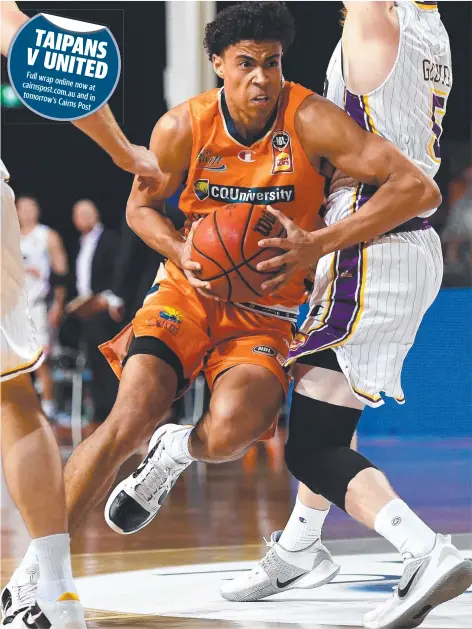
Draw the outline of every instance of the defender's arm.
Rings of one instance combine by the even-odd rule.
[[[308,98],[300,108],[296,120],[297,133],[306,153],[311,160],[323,155],[339,170],[356,180],[378,186],[378,190],[359,210],[337,223],[316,232],[322,255],[370,240],[394,228],[410,219],[438,206],[442,199],[436,183],[391,143],[378,136],[363,130],[342,110],[321,97],[315,95]]]

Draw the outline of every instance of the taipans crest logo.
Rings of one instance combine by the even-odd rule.
[[[293,172],[294,167],[291,143],[291,139],[289,133],[283,130],[276,130],[273,135],[272,140],[272,153],[273,159],[272,170],[272,174],[285,173]]]
[[[160,317],[178,324],[182,323],[183,316],[181,312],[171,307],[163,307],[159,314]]]
[[[193,187],[194,192],[198,200],[202,201],[206,200],[209,196],[209,179],[199,179],[194,182]]]
[[[243,150],[238,153],[238,159],[246,163],[252,163],[256,161],[255,158],[255,152],[251,150]]]
[[[227,170],[227,166],[223,164],[223,160],[222,156],[213,153],[212,149],[207,149],[205,148],[200,151],[197,158],[199,166],[203,166],[203,169],[213,171],[220,172],[224,172]]]

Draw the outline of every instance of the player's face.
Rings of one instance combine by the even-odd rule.
[[[280,42],[272,41],[261,42],[249,41],[241,41],[236,44],[227,48],[221,57],[214,56],[214,65],[216,73],[223,79],[226,97],[237,109],[242,110],[251,115],[269,114],[275,106],[281,90],[282,76],[281,60],[282,56],[282,47]]]
[[[17,211],[18,215],[18,219],[21,227],[26,227],[33,226],[37,224],[39,220],[39,207],[35,200],[27,198],[23,198],[18,200],[16,204]]]
[[[99,218],[97,210],[93,204],[87,201],[75,203],[73,210],[73,223],[78,231],[84,234],[90,232],[99,221]]]

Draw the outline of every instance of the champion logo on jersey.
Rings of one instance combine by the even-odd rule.
[[[255,158],[255,152],[251,150],[243,150],[238,153],[238,159],[246,163],[251,163],[256,161]]]

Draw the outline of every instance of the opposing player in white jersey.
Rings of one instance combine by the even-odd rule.
[[[281,246],[287,253],[257,267],[274,270],[285,263],[284,271],[266,286],[273,293],[300,268],[317,267],[309,314],[288,355],[295,381],[286,454],[288,468],[301,483],[296,506],[284,531],[272,534],[270,549],[259,565],[249,573],[222,584],[222,596],[235,601],[259,600],[289,588],[308,588],[320,585],[320,565],[330,581],[337,571],[320,546],[321,530],[331,502],[383,536],[402,553],[406,568],[393,597],[363,618],[367,629],[390,629],[419,626],[434,607],[464,592],[472,582],[472,562],[464,560],[448,538],[434,533],[394,492],[383,474],[366,458],[349,448],[364,406],[380,407],[383,393],[402,404],[401,366],[412,344],[424,314],[434,300],[441,285],[443,265],[439,238],[426,219],[431,213],[415,217],[405,208],[403,222],[392,229],[393,217],[374,217],[361,209],[377,188],[334,172],[323,216],[326,228],[310,234],[301,230],[279,212],[274,212],[287,229],[287,238],[264,241],[264,246]],[[328,67],[325,96],[350,114],[361,127],[394,143],[432,177],[439,170],[441,124],[452,82],[449,40],[435,3],[400,0],[396,2],[344,2],[347,12],[342,36]],[[349,217],[354,213],[365,214],[365,226],[354,233]],[[345,243],[348,232],[351,246],[326,256],[337,242]]]
[[[44,357],[28,310],[24,268],[20,247],[20,231],[13,192],[7,183],[9,173],[0,159],[1,199],[1,314],[0,318],[1,368],[2,460],[7,485],[33,539],[22,565],[26,567],[19,581],[15,575],[21,575],[21,565],[1,594],[2,623],[14,629],[23,628],[85,629],[84,613],[78,598],[72,577],[67,520],[61,458],[50,427],[42,412],[28,373],[38,368]],[[160,172],[155,155],[143,147],[133,146],[123,134],[107,105],[98,112],[77,122],[77,126],[108,152],[118,166],[135,174],[159,178]],[[1,16],[1,53],[6,55],[16,32],[28,19],[13,2],[2,2],[0,6]]]
[[[67,258],[61,237],[57,232],[46,225],[40,223],[40,209],[37,200],[31,197],[24,196],[16,199],[16,205],[20,227],[20,246],[25,268],[25,285],[31,317],[35,326],[38,343],[42,346],[46,359],[36,372],[41,388],[41,404],[44,412],[50,419],[54,417],[55,410],[53,384],[48,358],[54,338],[62,317],[65,297],[68,266]],[[52,295],[52,301],[47,302]]]

